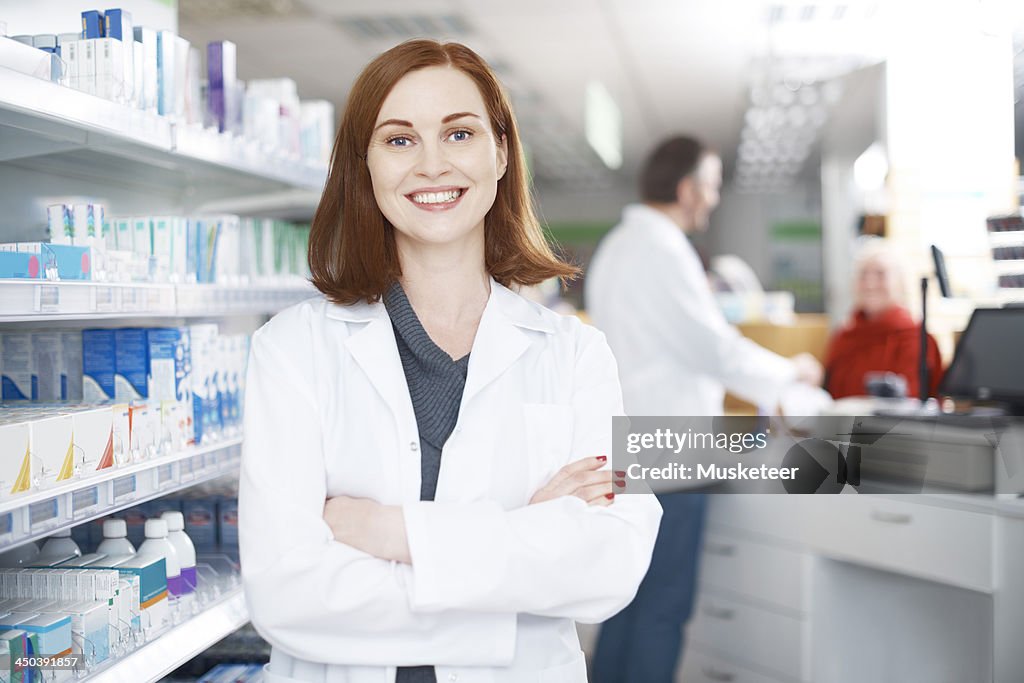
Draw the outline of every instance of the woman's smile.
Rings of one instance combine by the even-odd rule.
[[[444,187],[440,188],[424,188],[405,195],[416,207],[422,210],[436,212],[450,210],[457,206],[462,198],[467,192],[467,188],[451,187]]]

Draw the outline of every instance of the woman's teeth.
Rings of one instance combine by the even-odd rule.
[[[436,204],[452,202],[460,196],[462,190],[451,190],[444,192],[437,192],[417,193],[412,195],[412,199],[415,203],[424,204]]]

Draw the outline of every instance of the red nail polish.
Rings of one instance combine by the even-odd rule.
[[[607,460],[607,456],[603,455],[599,456],[597,456],[597,459],[601,462],[606,462]]]
[[[626,484],[624,480],[617,480],[613,482],[616,487],[624,488]]]
[[[616,477],[623,478],[627,475],[625,471],[614,471],[614,474]]]
[[[608,500],[614,499],[615,495],[614,493],[609,493],[604,495]]]

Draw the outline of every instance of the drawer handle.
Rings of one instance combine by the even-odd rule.
[[[912,520],[912,515],[905,513],[899,513],[876,510],[872,510],[871,514],[871,518],[877,521],[893,524],[909,524]]]
[[[703,672],[708,679],[715,681],[730,682],[735,680],[735,674],[718,670],[710,666],[703,667]]]
[[[704,608],[704,613],[711,617],[724,620],[732,620],[735,616],[735,610],[726,608],[708,606]]]
[[[735,556],[736,546],[732,544],[709,542],[705,544],[705,551],[710,554],[725,557]]]

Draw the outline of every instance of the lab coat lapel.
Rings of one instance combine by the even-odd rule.
[[[517,296],[492,279],[492,291],[481,319],[473,345],[462,402],[463,406],[489,384],[511,367],[530,346],[530,336],[517,324],[519,300]]]
[[[346,348],[360,367],[391,410],[399,425],[416,424],[407,383],[389,317],[384,312],[369,321],[361,330],[353,332],[345,341]]]

